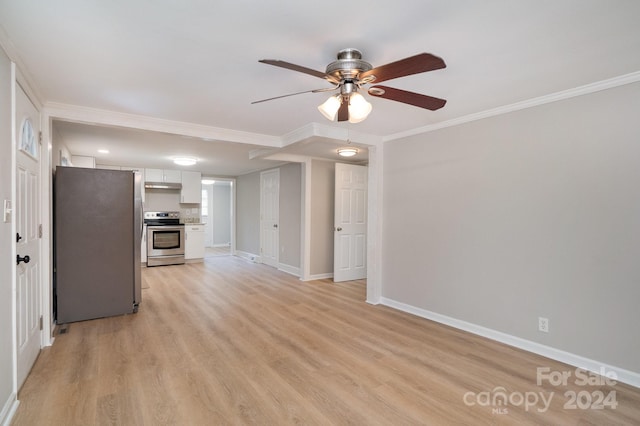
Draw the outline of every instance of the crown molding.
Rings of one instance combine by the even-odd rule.
[[[276,147],[281,147],[281,138],[273,136],[203,125],[192,123],[161,119],[152,117],[105,110],[53,102],[47,102],[44,106],[45,113],[51,118],[74,122],[108,126],[123,127],[187,136],[209,140],[216,140]]]
[[[33,82],[35,81],[31,75],[27,70],[28,70],[13,43],[2,26],[0,24],[0,48],[4,51],[11,61],[15,63],[17,69],[16,78],[18,82],[32,102],[36,105],[38,109],[41,109],[43,105],[43,98],[38,86]]]
[[[592,93],[613,88],[640,81],[640,71],[593,83],[527,100],[468,115],[406,131],[385,136],[382,141],[387,142],[404,138],[466,123],[542,105]]]

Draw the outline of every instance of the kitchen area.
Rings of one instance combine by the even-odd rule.
[[[205,236],[206,225],[202,219],[202,172],[193,171],[96,164],[94,157],[70,156],[69,162],[74,166],[100,169],[132,171],[140,175],[140,192],[142,200],[143,220],[143,229],[141,241],[141,253],[140,260],[143,266],[157,266],[201,262],[205,259]]]
[[[188,171],[141,168],[136,171],[141,174],[143,185],[144,227],[142,239],[142,249],[141,262],[147,266],[158,266],[203,261],[205,253],[205,224],[201,222],[202,182],[201,172]]]
[[[211,198],[212,188],[216,181],[211,178],[203,178],[201,172],[184,170],[143,168],[95,164],[93,157],[71,156],[54,171],[55,238],[54,309],[58,323],[64,323],[137,312],[141,299],[141,268],[204,262],[206,249],[204,245],[211,245],[212,239],[205,235],[220,223],[214,223],[212,211],[218,216],[229,216],[225,222],[231,225],[233,180],[221,178],[217,188],[227,188],[226,196]],[[231,254],[231,231],[225,242],[227,254]],[[226,213],[220,214],[214,207],[224,205],[226,200]]]
[[[78,167],[69,162],[65,166],[57,167],[54,176],[54,232],[54,310],[58,324],[137,312],[142,298],[141,267],[180,265],[189,262],[203,262],[205,252],[205,227],[200,218],[202,197],[200,172],[172,170],[140,169],[110,166],[106,167]],[[25,255],[24,262],[29,264],[30,258]],[[76,158],[76,164],[84,165],[81,160]]]

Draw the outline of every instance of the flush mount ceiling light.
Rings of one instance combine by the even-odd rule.
[[[196,164],[197,160],[196,158],[188,157],[178,157],[173,160],[175,164],[183,166],[191,166]]]
[[[108,154],[109,152],[109,150],[105,149],[98,149],[98,153],[103,154]]]
[[[202,179],[201,182],[202,184],[207,185],[211,185],[215,184],[216,181],[211,179]]]
[[[358,149],[356,148],[348,147],[346,148],[341,148],[337,150],[338,154],[339,155],[343,157],[350,157],[354,156],[358,153]]]
[[[443,59],[428,53],[422,53],[374,68],[370,63],[363,60],[361,52],[356,49],[348,48],[339,51],[336,60],[327,65],[325,72],[319,71],[280,60],[270,59],[263,59],[258,62],[303,73],[326,80],[334,86],[330,87],[304,91],[270,98],[252,102],[254,104],[306,93],[339,92],[328,99],[318,107],[323,116],[332,121],[357,123],[366,119],[373,108],[357,90],[363,89],[371,96],[390,100],[430,110],[436,110],[446,105],[446,100],[377,84],[384,81],[415,74],[438,70],[446,67]],[[366,89],[365,85],[376,84]]]

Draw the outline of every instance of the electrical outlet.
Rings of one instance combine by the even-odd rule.
[[[538,328],[540,332],[549,332],[549,320],[548,318],[540,317],[538,319]]]

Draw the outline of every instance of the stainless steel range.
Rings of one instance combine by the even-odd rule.
[[[185,264],[185,225],[180,223],[180,216],[179,212],[150,212],[148,211],[144,213],[144,223],[147,227],[147,266],[155,266],[181,264]]]

